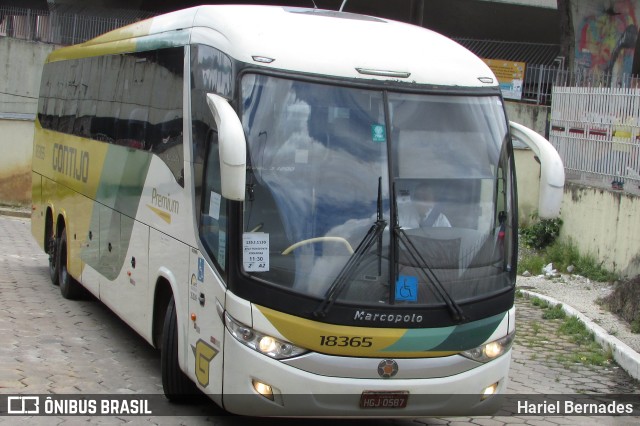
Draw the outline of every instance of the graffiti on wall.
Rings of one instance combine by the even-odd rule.
[[[638,34],[638,14],[640,10],[640,0],[593,0],[585,2],[581,0],[574,11],[575,32],[576,38],[576,65],[582,69],[601,72],[611,75],[613,80],[620,80],[623,75],[632,73],[633,60]]]

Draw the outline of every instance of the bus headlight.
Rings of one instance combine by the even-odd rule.
[[[497,340],[490,342],[469,350],[461,352],[460,355],[461,355],[478,362],[485,363],[497,358],[507,352],[512,345],[515,335],[515,331],[506,336]]]
[[[290,343],[256,331],[249,327],[237,321],[225,312],[225,323],[227,328],[233,337],[246,346],[258,352],[275,359],[284,359],[294,357],[302,354],[308,352],[306,349],[300,348]]]

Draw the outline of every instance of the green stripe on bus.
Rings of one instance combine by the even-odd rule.
[[[471,349],[485,343],[500,325],[505,317],[507,313],[502,313],[491,317],[460,325],[440,328],[416,329],[410,329],[396,342],[383,350],[386,352],[419,351],[459,351]]]

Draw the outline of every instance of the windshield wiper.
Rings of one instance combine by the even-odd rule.
[[[378,186],[377,211],[377,220],[371,227],[354,252],[330,286],[318,308],[313,312],[314,316],[321,318],[325,316],[341,293],[347,288],[354,270],[361,264],[362,260],[373,245],[377,241],[377,247],[379,276],[381,274],[382,242],[382,234],[387,225],[382,213],[382,191],[381,187],[382,177],[379,177]]]
[[[453,320],[459,323],[467,320],[462,309],[452,297],[440,281],[432,268],[429,267],[426,261],[404,230],[400,227],[397,215],[393,229],[394,240],[403,244],[415,266],[424,274],[425,282],[431,281],[437,293],[447,306]],[[397,211],[397,204],[395,190],[395,182],[392,191],[394,210]],[[399,253],[397,249],[392,263],[397,265]],[[395,286],[392,293],[395,294]]]

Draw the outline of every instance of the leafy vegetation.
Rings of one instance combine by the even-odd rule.
[[[552,263],[554,268],[562,272],[567,271],[568,266],[573,266],[572,273],[580,275],[595,281],[606,282],[611,282],[619,279],[618,275],[610,271],[603,267],[603,263],[596,260],[594,256],[588,254],[584,255],[580,253],[573,243],[566,243],[557,241],[545,248],[540,250],[521,250],[521,256],[518,266],[518,273],[521,274],[525,271],[529,271],[533,274],[540,274],[545,265]]]
[[[549,262],[545,263],[545,258],[540,253],[536,252],[531,252],[522,255],[518,262],[518,266],[517,270],[518,274],[522,275],[526,271],[528,271],[534,275],[540,274],[544,266]]]
[[[583,322],[575,317],[566,317],[557,331],[568,336],[571,341],[581,347],[578,351],[572,354],[572,362],[581,362],[593,365],[603,365],[611,363],[613,359],[613,354],[610,348],[604,349],[595,341],[593,333],[587,329]]]
[[[537,214],[532,214],[532,223],[520,227],[520,239],[523,245],[527,247],[539,250],[548,246],[555,242],[559,235],[562,224],[562,219],[558,218],[552,219],[539,219]]]
[[[640,334],[640,276],[630,280],[619,281],[620,277],[616,274],[608,270],[593,256],[589,254],[581,254],[577,248],[571,241],[561,242],[558,238],[563,221],[559,219],[547,220],[539,220],[536,214],[531,216],[532,223],[523,225],[519,230],[520,244],[520,254],[518,264],[518,275],[528,271],[532,274],[540,274],[547,263],[552,263],[555,270],[563,272],[567,271],[571,267],[570,273],[577,274],[592,280],[602,282],[616,282],[614,292],[608,297],[600,301],[605,308],[618,315],[630,324],[632,332]],[[562,309],[555,311],[550,310],[544,313],[546,319],[564,318]],[[546,302],[532,300],[532,304],[546,309],[550,308]]]
[[[537,297],[533,297],[529,299],[532,305],[540,308],[545,309],[549,307],[549,303],[545,300],[541,299]]]
[[[562,304],[559,304],[552,307],[546,308],[543,314],[543,319],[562,319],[566,318],[566,314],[562,308]]]
[[[570,340],[575,343],[582,346],[586,346],[590,344],[594,339],[593,333],[588,330],[582,321],[581,321],[576,317],[571,316],[567,318],[559,327],[559,332],[564,334],[570,336]]]
[[[558,334],[562,334],[568,336],[569,340],[578,346],[577,350],[568,355],[564,354],[557,355],[557,361],[564,363],[568,365],[576,363],[595,365],[599,366],[609,364],[613,361],[613,354],[610,348],[603,349],[595,340],[592,332],[588,330],[584,323],[576,317],[568,316],[564,311],[561,304],[553,305],[542,299],[535,297],[529,299],[531,304],[543,309],[543,319],[554,320],[560,321],[557,331]],[[537,322],[534,326],[534,334],[538,334],[540,326]]]

